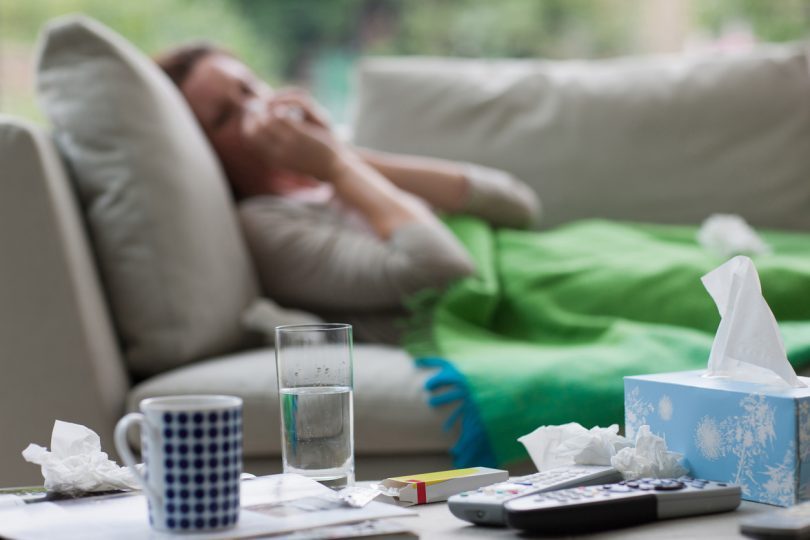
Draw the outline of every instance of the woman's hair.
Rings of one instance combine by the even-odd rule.
[[[230,52],[212,43],[205,41],[196,41],[174,47],[155,56],[154,60],[158,65],[165,72],[179,89],[199,61],[208,56],[216,54],[229,56],[233,56]]]

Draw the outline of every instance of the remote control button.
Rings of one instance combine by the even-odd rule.
[[[610,491],[613,492],[619,493],[630,492],[631,488],[625,485],[618,484],[611,487]]]
[[[684,484],[680,482],[675,482],[671,481],[666,483],[662,482],[661,484],[655,486],[655,491],[670,491],[679,490],[685,488]]]
[[[653,490],[655,486],[651,484],[647,483],[640,483],[638,489],[646,491]]]
[[[624,484],[631,488],[638,488],[639,486],[639,482],[635,481],[629,481]]]

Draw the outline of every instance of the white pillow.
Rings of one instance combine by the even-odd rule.
[[[380,149],[473,161],[506,170],[532,184],[544,205],[543,228],[576,219],[596,217],[669,223],[697,223],[715,212],[740,214],[754,226],[810,230],[810,77],[806,52],[802,46],[765,46],[740,55],[724,55],[634,58],[602,61],[497,61],[424,58],[382,58],[365,60],[360,67],[355,143]]]
[[[258,295],[258,285],[238,225],[220,165],[181,94],[155,64],[123,38],[97,22],[78,15],[57,19],[47,26],[41,39],[38,72],[38,93],[43,106],[54,127],[56,141],[73,171],[128,364],[136,377],[149,375],[207,356],[230,352],[243,346],[245,334],[239,320],[243,311]]]

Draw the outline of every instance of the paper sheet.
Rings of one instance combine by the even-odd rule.
[[[362,508],[351,508],[342,506],[333,491],[310,479],[295,475],[275,475],[242,482],[242,507],[237,527],[218,532],[193,534],[193,538],[203,540],[217,540],[231,538],[246,538],[290,532],[322,526],[356,522],[383,518],[413,516],[414,512],[405,508],[373,502]],[[114,496],[72,500],[56,503],[44,502],[0,510],[0,536],[24,540],[62,539],[67,540],[99,540],[113,538],[117,540],[165,539],[177,540],[178,535],[157,532],[149,527],[146,499],[142,494],[126,493]]]

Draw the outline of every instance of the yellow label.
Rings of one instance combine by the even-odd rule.
[[[477,467],[469,468],[412,475],[390,478],[390,480],[404,482],[414,481],[423,482],[427,485],[435,484],[456,478],[471,476],[479,473],[480,469]]]

